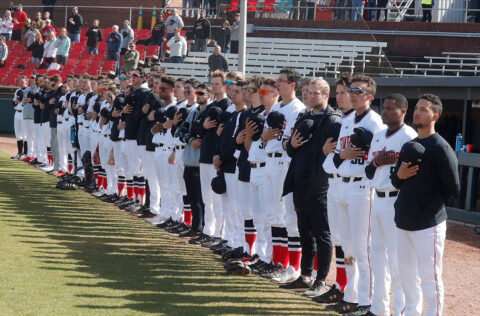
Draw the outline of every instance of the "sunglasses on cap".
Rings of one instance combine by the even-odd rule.
[[[96,88],[100,91],[107,91],[107,88],[101,87]]]
[[[258,94],[262,95],[266,95],[271,92],[273,92],[273,90],[261,89],[257,91],[260,93]]]
[[[203,96],[207,94],[207,92],[201,91],[195,91],[195,94],[198,96]]]
[[[366,94],[370,94],[370,93],[359,88],[348,88],[348,92],[351,94],[357,95]]]
[[[237,82],[230,80],[226,79],[228,80],[225,81],[227,85],[233,85],[237,83]]]

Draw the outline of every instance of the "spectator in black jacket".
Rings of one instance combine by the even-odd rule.
[[[72,43],[76,43],[80,42],[80,38],[81,30],[83,24],[83,20],[82,16],[78,13],[78,9],[79,8],[75,7],[72,10],[72,14],[68,17],[67,24],[68,36],[70,39]]]
[[[32,51],[32,62],[37,63],[35,64],[40,65],[42,61],[44,52],[44,44],[42,39],[42,35],[38,32],[34,41],[28,48],[29,51]]]
[[[230,48],[231,34],[230,24],[228,20],[225,20],[223,23],[221,28],[216,31],[215,39],[217,43],[221,48],[221,52],[224,53],[228,53],[230,52]]]
[[[194,51],[199,52],[206,52],[207,48],[207,40],[209,39],[211,32],[211,28],[209,20],[206,19],[204,11],[200,11],[200,17],[194,23]]]
[[[102,41],[103,39],[103,34],[100,28],[99,27],[99,19],[94,19],[92,25],[86,33],[87,39],[87,54],[93,54],[97,55],[98,53],[98,43]]]
[[[57,0],[42,0],[43,8],[43,12],[49,12],[50,16],[50,19],[53,19],[53,10],[54,10],[53,6],[55,5],[56,1]]]

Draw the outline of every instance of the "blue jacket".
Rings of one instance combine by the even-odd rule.
[[[122,35],[118,32],[116,33],[110,33],[107,38],[106,40],[107,44],[107,51],[110,52],[120,52],[121,48],[121,44],[123,39]]]

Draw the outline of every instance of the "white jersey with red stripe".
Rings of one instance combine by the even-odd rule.
[[[331,174],[337,173],[338,171],[333,161],[333,159],[335,152],[331,152],[333,153],[328,154],[324,161],[323,165],[321,166],[323,167],[325,172]],[[348,114],[341,117],[339,121],[342,125],[350,118],[355,116],[354,114],[355,112],[353,111]]]
[[[390,176],[397,162],[400,151],[403,145],[407,142],[417,137],[417,132],[411,127],[405,124],[400,129],[390,136],[387,136],[387,128],[383,129],[374,135],[368,157],[368,164],[372,162],[377,155],[382,151],[395,151],[395,160],[394,164],[381,166],[376,169],[374,177],[370,182],[370,186],[380,191],[392,191],[396,190],[393,186],[391,182]]]
[[[301,112],[305,111],[305,105],[297,98],[295,98],[288,103],[284,105],[280,102],[273,105],[270,112],[277,111],[284,115],[284,123],[282,127],[282,131],[278,137],[267,142],[265,149],[267,153],[284,152],[283,145],[283,140],[288,139],[292,135],[294,126],[297,120],[298,116]]]
[[[352,116],[352,118],[346,120],[342,125],[336,149],[337,153],[343,150],[350,144],[351,135],[354,133],[354,129],[362,127],[371,132],[373,135],[385,127],[381,119],[380,115],[370,108],[367,113],[356,123],[356,115]],[[356,159],[346,160],[338,167],[338,173],[343,177],[365,177],[365,162],[367,159],[368,153],[361,159]]]
[[[174,138],[171,134],[171,129],[164,129],[157,133],[153,136],[152,141],[155,144],[162,144],[167,147],[170,148],[174,146]],[[165,111],[171,107],[177,105],[176,101],[174,101],[163,108]]]

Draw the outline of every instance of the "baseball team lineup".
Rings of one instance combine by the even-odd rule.
[[[280,288],[297,292],[324,306],[326,310],[348,315],[442,315],[445,295],[442,279],[442,263],[446,234],[446,203],[460,191],[457,157],[448,142],[436,132],[435,125],[444,111],[439,96],[428,93],[420,95],[414,105],[412,127],[404,122],[410,102],[400,92],[385,97],[378,114],[371,106],[377,92],[376,81],[364,74],[340,74],[332,86],[322,78],[305,78],[293,68],[283,68],[276,78],[246,77],[240,72],[212,72],[208,83],[186,78],[174,78],[167,75],[162,67],[156,66],[121,72],[118,76],[69,75],[65,81],[58,75],[50,77],[40,74],[20,78],[12,101],[15,109],[14,125],[18,152],[15,157],[59,178],[58,189],[83,189],[88,193],[192,244],[208,248],[223,259],[226,272],[235,275],[257,274],[278,283]],[[336,274],[335,284],[326,284],[328,273]],[[337,265],[330,269],[333,256]]]

